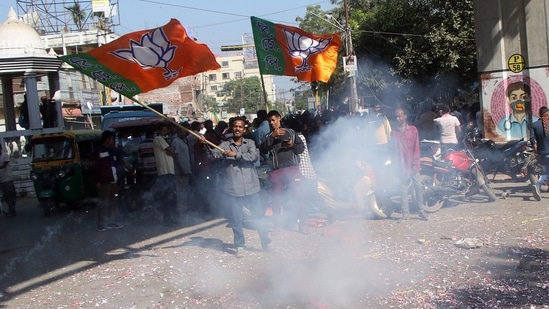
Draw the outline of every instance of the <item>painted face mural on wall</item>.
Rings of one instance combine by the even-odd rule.
[[[506,79],[499,83],[492,94],[491,103],[491,110],[492,118],[499,134],[507,140],[520,139],[529,139],[529,125],[537,120],[538,116],[533,114],[532,111],[537,111],[542,106],[546,106],[547,104],[545,93],[541,87],[536,81],[524,76],[514,76]]]

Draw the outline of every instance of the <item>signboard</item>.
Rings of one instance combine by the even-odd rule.
[[[110,12],[110,0],[92,0],[92,11],[95,12],[101,12],[105,13]]]
[[[344,57],[343,58],[343,68],[346,73],[348,73],[348,75],[354,75],[357,70],[357,66],[355,57],[353,54],[352,56]]]
[[[314,97],[308,97],[307,100],[308,109],[310,110],[315,108],[316,98]]]
[[[513,73],[517,73],[522,72],[525,66],[525,60],[523,56],[519,54],[514,54],[509,58],[508,63],[508,67]]]

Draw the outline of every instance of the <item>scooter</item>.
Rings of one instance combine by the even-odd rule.
[[[337,189],[334,185],[325,179],[318,180],[318,191],[327,206],[333,209],[333,212],[357,212],[365,217],[378,219],[387,218],[393,211],[392,205],[390,201],[391,194],[389,191],[394,187],[382,185],[385,181],[378,176],[388,174],[378,173],[374,170],[373,165],[363,161],[355,161],[354,166],[359,175],[350,179],[348,184],[344,186],[347,192],[344,194],[337,194]],[[390,165],[390,160],[385,163]]]

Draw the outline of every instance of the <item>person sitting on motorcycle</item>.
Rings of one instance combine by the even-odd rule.
[[[429,219],[423,208],[424,203],[423,198],[423,188],[420,177],[420,152],[418,132],[416,127],[407,123],[408,114],[405,108],[398,107],[395,112],[397,122],[397,126],[391,133],[391,152],[394,159],[396,171],[401,171],[400,180],[401,201],[403,217],[398,221],[401,222],[409,219],[409,211],[408,192],[411,185],[415,193],[415,198],[419,208],[420,217],[424,220]]]
[[[549,140],[548,131],[549,111],[549,107],[544,106],[539,109],[539,119],[533,123],[531,127],[530,140],[535,152],[537,152],[539,156],[539,161],[543,171],[536,184],[532,185],[532,189],[534,197],[537,201],[541,201],[540,189],[542,184],[544,183],[548,176],[549,170]]]

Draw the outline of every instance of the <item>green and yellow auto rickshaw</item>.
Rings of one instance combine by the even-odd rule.
[[[101,130],[75,130],[56,133],[46,133],[33,136],[31,140],[32,152],[31,171],[30,176],[33,182],[36,195],[45,215],[48,216],[62,204],[74,207],[88,198],[93,198],[97,196],[92,170],[92,155],[100,144]]]

